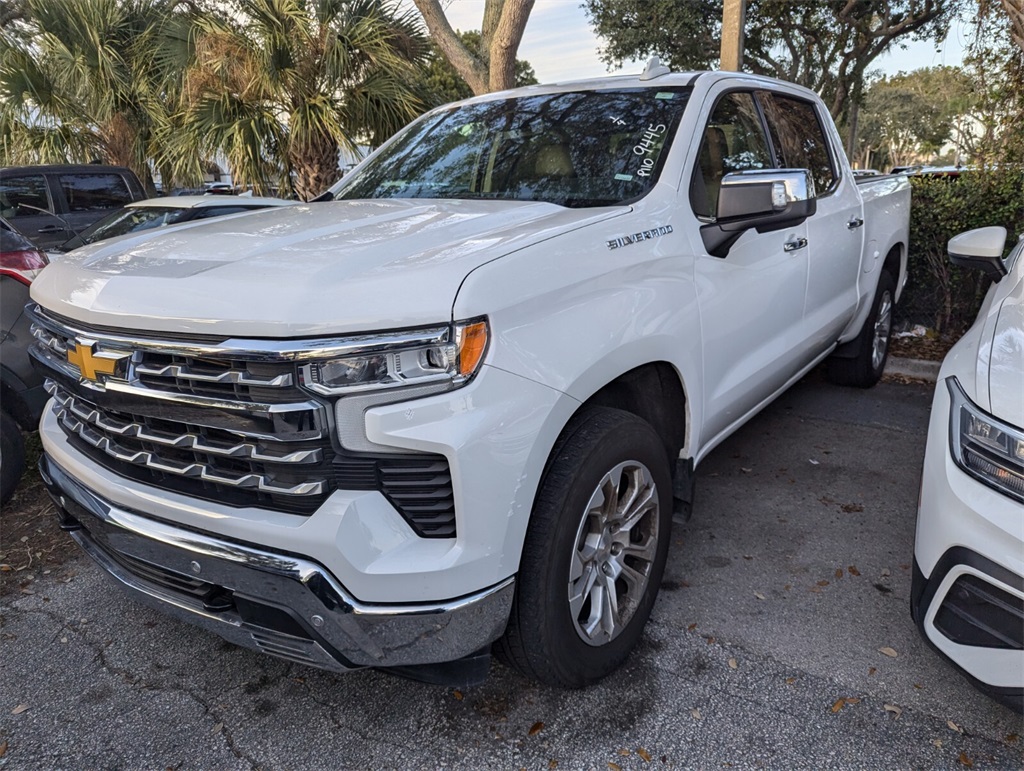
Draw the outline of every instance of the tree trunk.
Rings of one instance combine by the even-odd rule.
[[[480,95],[489,92],[487,67],[468,50],[450,24],[441,5],[439,0],[413,0],[423,17],[431,36],[447,59],[476,95]]]
[[[294,189],[300,200],[307,201],[319,195],[340,179],[341,175],[338,164],[339,150],[336,142],[328,136],[318,136],[305,143],[293,147],[290,153],[290,160],[295,173]]]
[[[535,0],[487,0],[484,9],[480,56],[475,55],[464,45],[446,17],[440,0],[413,0],[423,17],[431,36],[449,62],[476,95],[514,87],[516,56],[527,22]]]
[[[515,87],[515,73],[516,55],[525,30],[527,21],[535,0],[506,0],[490,46],[489,73],[489,90],[494,92]]]
[[[1003,7],[1010,19],[1011,24],[1010,35],[1013,42],[1024,52],[1024,0],[1002,0]]]

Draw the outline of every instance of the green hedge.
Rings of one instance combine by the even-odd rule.
[[[1024,168],[1010,168],[969,171],[954,179],[946,178],[911,177],[912,197],[907,287],[901,300],[901,318],[930,327],[945,335],[960,335],[973,321],[989,284],[981,273],[956,267],[949,262],[946,250],[948,240],[958,233],[983,226],[1002,225],[1008,229],[1007,253],[1024,229]]]

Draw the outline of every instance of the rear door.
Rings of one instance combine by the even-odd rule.
[[[808,331],[813,335],[812,345],[821,351],[836,341],[855,311],[859,299],[858,284],[864,230],[861,198],[852,175],[843,175],[844,164],[836,154],[841,152],[825,126],[831,127],[831,119],[821,113],[821,105],[780,92],[762,91],[758,95],[780,166],[788,168],[802,168],[810,171],[816,187],[817,213],[807,222],[809,270],[805,311]]]
[[[27,173],[14,176],[5,175],[0,180],[0,215],[41,249],[46,249],[60,244],[71,235],[65,223],[58,217],[54,215],[54,201],[43,173]]]
[[[65,218],[77,234],[107,214],[121,208],[135,199],[124,176],[114,170],[93,172],[85,171],[65,172],[56,174],[59,190],[65,202]]]
[[[763,234],[752,229],[743,234],[723,259],[707,253],[699,237],[694,242],[695,272],[703,338],[705,423],[700,444],[706,444],[780,388],[805,363],[806,355],[802,343],[805,294],[808,272],[807,223]],[[761,114],[751,91],[711,91],[713,105],[703,125],[698,160],[690,181],[690,205],[699,220],[709,223],[716,212],[720,183],[725,174],[750,169],[770,169],[775,165]]]

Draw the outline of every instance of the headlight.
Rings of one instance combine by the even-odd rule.
[[[315,392],[327,395],[337,395],[434,383],[456,387],[469,381],[478,370],[483,360],[489,337],[487,320],[476,319],[442,327],[383,334],[379,336],[354,338],[344,354],[303,365],[300,370],[301,385]]]
[[[953,459],[965,472],[1014,499],[1024,502],[1024,431],[987,414],[969,400],[954,376],[945,380],[951,396],[950,434],[950,446]]]

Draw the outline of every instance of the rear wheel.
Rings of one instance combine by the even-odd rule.
[[[670,470],[663,443],[651,426],[633,414],[601,407],[578,415],[567,427],[553,454],[536,500],[524,547],[510,622],[497,650],[504,660],[532,678],[560,687],[581,687],[599,680],[622,664],[638,641],[655,600],[667,557],[672,506]]]
[[[0,504],[5,503],[13,493],[21,477],[24,467],[24,447],[20,428],[14,419],[5,412],[0,411]]]
[[[851,358],[833,358],[829,360],[827,372],[830,380],[839,385],[868,388],[876,384],[883,374],[888,356],[891,337],[895,290],[895,280],[888,271],[882,270],[871,310],[856,340],[857,354]]]

